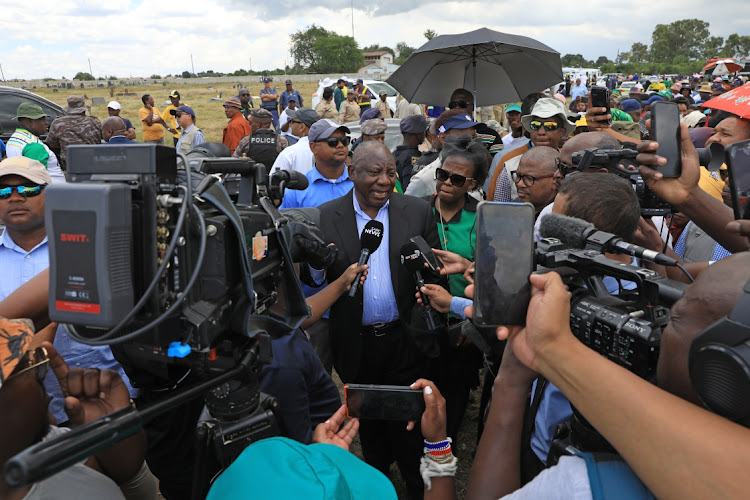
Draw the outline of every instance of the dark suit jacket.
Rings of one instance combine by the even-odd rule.
[[[404,326],[412,324],[412,309],[416,303],[414,278],[400,262],[400,247],[412,237],[420,234],[431,247],[440,249],[436,221],[430,206],[425,200],[393,192],[390,198],[389,209],[389,255],[392,283],[400,318]],[[362,324],[363,301],[361,287],[354,299],[345,294],[332,306],[330,316],[330,332],[335,368],[343,380],[356,381],[362,350],[362,341],[359,331]],[[358,261],[361,249],[353,205],[353,190],[345,195],[320,206],[320,225],[326,243],[334,243],[338,249],[336,260],[328,269],[328,282],[335,280],[353,263]]]

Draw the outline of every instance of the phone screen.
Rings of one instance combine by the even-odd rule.
[[[416,390],[406,386],[349,384],[344,386],[344,392],[348,418],[354,418],[403,421],[419,421],[425,410],[424,396],[421,390]]]
[[[726,160],[734,213],[736,219],[745,219],[750,217],[749,206],[747,202],[750,197],[750,140],[746,140],[728,146],[726,150]]]
[[[651,136],[654,141],[658,142],[657,154],[666,158],[667,162],[665,165],[657,167],[657,170],[662,173],[664,177],[676,178],[680,176],[681,172],[681,154],[680,121],[679,109],[676,103],[668,102],[656,102],[651,105]]]
[[[609,114],[611,113],[609,97],[610,97],[610,93],[608,89],[604,87],[596,86],[592,86],[591,91],[591,100],[592,98],[591,107],[605,107],[607,110],[602,114]],[[611,119],[606,123],[611,124]]]
[[[529,276],[533,268],[534,244],[533,236],[534,218],[534,209],[532,205],[524,203],[509,203],[483,202],[477,206],[477,234],[475,270],[474,323],[479,326],[524,325],[530,296]]]

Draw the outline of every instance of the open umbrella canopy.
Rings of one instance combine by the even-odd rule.
[[[475,105],[480,106],[519,101],[532,92],[537,92],[563,81],[560,54],[544,44],[528,37],[503,33],[484,28],[462,34],[437,36],[416,50],[412,55],[387,81],[409,101],[426,104],[446,105],[452,91],[458,88],[465,88],[475,93]]]
[[[720,95],[701,104],[701,106],[708,108],[727,111],[735,114],[742,118],[750,118],[750,82]]]
[[[723,59],[710,60],[704,67],[704,71],[706,75],[724,75],[740,71],[743,69],[744,65],[735,59],[727,58]]]

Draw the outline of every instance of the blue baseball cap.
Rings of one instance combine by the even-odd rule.
[[[274,80],[270,77],[265,77],[263,80],[264,83],[268,82],[272,82]]]
[[[509,104],[506,108],[505,114],[506,112],[506,114],[510,112],[516,111],[517,112],[522,112],[521,106],[519,104],[513,103],[515,104]]]
[[[622,102],[620,106],[623,111],[628,112],[636,111],[641,109],[641,104],[638,100],[634,99],[627,99]]]
[[[644,104],[650,105],[654,102],[661,101],[665,101],[664,97],[663,97],[659,95],[653,95],[647,100],[646,100]]]
[[[444,133],[449,130],[454,129],[466,129],[470,128],[475,127],[480,123],[474,122],[468,114],[460,114],[454,116],[450,118],[439,128],[438,132]]]
[[[177,112],[179,112],[186,113],[192,116],[195,121],[196,114],[195,113],[191,107],[184,105],[181,106],[175,109],[170,110],[170,114],[175,116]]]

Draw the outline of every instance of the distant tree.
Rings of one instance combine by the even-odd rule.
[[[722,37],[712,36],[705,39],[703,46],[703,59],[709,59],[717,57],[729,57],[724,51],[724,41]]]
[[[416,49],[408,45],[404,42],[399,42],[396,47],[399,55],[395,58],[394,63],[400,65],[404,63],[413,53]]]
[[[583,67],[587,66],[587,62],[584,57],[580,54],[566,54],[561,58],[562,66],[567,67]]]
[[[339,35],[314,24],[303,30],[299,30],[291,35],[291,53],[296,63],[307,68],[307,71],[314,73],[353,72],[364,65],[364,59],[355,40],[351,37]]]
[[[150,79],[162,79],[161,75],[156,74],[152,74],[149,78]]]
[[[395,58],[396,57],[396,53],[394,50],[387,46],[383,46],[376,44],[365,47],[363,49],[362,47],[362,52],[367,52],[386,51],[391,53],[394,57]]]
[[[600,71],[603,73],[614,73],[616,72],[616,68],[614,63],[610,61],[608,61],[599,66]]]
[[[190,72],[188,71],[183,71],[181,75],[183,79],[184,78],[191,78],[192,76]]]
[[[437,37],[437,32],[431,29],[427,29],[423,34],[428,41],[432,40],[436,35]]]
[[[595,62],[593,66],[601,68],[601,66],[602,66],[607,63],[611,63],[611,61],[605,56],[599,56]]]
[[[728,36],[725,42],[724,48],[722,52],[728,57],[745,57],[750,56],[750,36],[740,36],[735,33]]]
[[[631,49],[629,53],[629,62],[636,63],[643,63],[648,62],[649,53],[647,45],[639,42],[632,43]]]
[[[650,61],[657,63],[671,63],[677,56],[685,55],[690,61],[700,59],[703,55],[704,42],[709,36],[709,23],[696,19],[682,19],[667,25],[658,24],[652,34],[652,42],[650,52]]]
[[[79,72],[72,78],[75,80],[79,80],[92,81],[96,79],[89,73],[85,72],[84,72]]]
[[[628,61],[630,57],[630,53],[628,52],[618,52],[615,62],[616,65],[620,65],[623,64]]]

